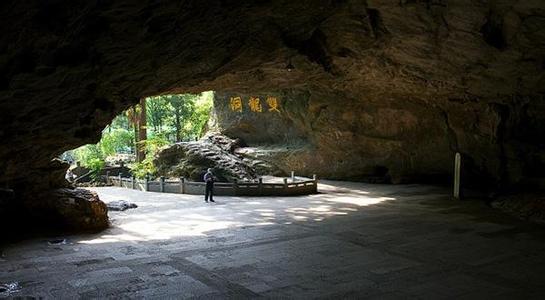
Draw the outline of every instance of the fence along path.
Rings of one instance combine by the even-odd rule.
[[[317,180],[316,175],[313,175],[313,179],[309,180],[296,181],[293,176],[290,183],[286,177],[282,183],[264,183],[261,178],[258,182],[240,182],[228,183],[218,182],[214,183],[214,195],[223,196],[277,196],[304,195],[317,193]],[[144,180],[140,180],[133,177],[125,178],[118,176],[105,176],[106,182],[115,186],[144,191],[185,194],[202,195],[205,191],[205,182],[194,182],[188,181],[183,178],[176,180],[167,180],[161,176],[159,181],[152,181],[147,178]]]

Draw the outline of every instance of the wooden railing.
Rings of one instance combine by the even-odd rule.
[[[303,195],[317,193],[317,180],[315,174],[311,180],[296,180],[293,175],[290,180],[284,178],[282,183],[264,183],[260,178],[258,182],[236,182],[230,183],[218,182],[214,183],[214,195],[243,196],[278,196]],[[167,180],[163,177],[160,177],[159,181],[153,181],[148,178],[142,180],[134,178],[124,178],[120,176],[105,176],[106,183],[116,186],[144,191],[169,193],[203,195],[206,183],[202,182],[194,182],[188,181],[183,178],[176,180]]]

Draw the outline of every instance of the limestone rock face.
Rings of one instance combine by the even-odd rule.
[[[542,130],[543,124],[528,125],[526,121],[535,118],[516,114],[508,117],[496,104],[469,111],[460,106],[447,111],[440,108],[427,107],[422,104],[360,102],[340,97],[338,101],[332,101],[338,96],[316,92],[299,92],[291,90],[264,94],[217,93],[214,105],[214,125],[216,129],[234,138],[243,138],[249,145],[258,149],[248,151],[247,155],[273,163],[285,172],[293,170],[299,174],[309,176],[317,173],[319,177],[377,182],[446,182],[452,172],[454,152],[460,151],[463,156],[463,179],[466,184],[490,188],[498,184],[529,184],[544,173],[536,168],[544,163],[540,140],[522,142],[514,137],[522,132],[514,132],[524,122],[527,129]],[[247,102],[252,98],[266,99],[272,95],[277,98],[279,112],[270,112],[266,108],[261,112],[252,111]],[[231,109],[231,100],[241,97],[244,107],[241,111]],[[508,125],[501,122],[513,122]]]
[[[286,132],[308,143],[307,149],[287,160],[285,164],[336,178],[357,178],[372,173],[388,173],[395,182],[449,174],[454,152],[462,152],[468,178],[486,179],[493,187],[523,184],[527,178],[544,178],[545,94],[545,2],[534,0],[475,1],[471,0],[395,1],[386,0],[348,1],[307,0],[297,1],[67,1],[26,1],[6,0],[0,4],[3,14],[0,20],[0,132],[0,187],[14,190],[16,201],[21,198],[22,190],[36,187],[35,193],[65,184],[51,178],[55,174],[51,159],[66,150],[97,141],[103,128],[115,115],[145,96],[174,92],[197,92],[209,90],[250,95],[267,95],[278,92],[304,96],[284,97],[304,102],[296,112],[288,111],[277,128],[292,128]],[[277,129],[259,136],[259,143],[285,139]],[[231,127],[230,133],[242,133],[241,128]],[[249,133],[262,127],[247,127]]]
[[[221,181],[233,182],[234,180],[245,181],[257,180],[258,175],[265,174],[276,174],[279,172],[271,165],[259,160],[244,158],[243,156],[235,154],[235,150],[243,145],[240,140],[234,140],[219,134],[210,133],[198,141],[177,143],[164,149],[159,152],[154,160],[159,175],[170,177],[184,177],[193,181],[203,181],[203,176],[208,168],[213,168],[214,175]]]
[[[96,193],[87,190],[81,189],[62,188],[47,192],[31,200],[27,198],[28,203],[25,206],[33,220],[33,222],[48,222],[69,230],[96,232],[106,228],[109,226],[107,205],[99,199]],[[47,223],[43,226],[49,225]]]

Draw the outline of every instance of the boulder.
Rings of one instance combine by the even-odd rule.
[[[154,164],[156,167],[159,175],[169,177],[184,177],[194,181],[202,181],[202,177],[208,168],[212,168],[215,175],[219,181],[226,181],[231,182],[235,180],[246,181],[256,180],[259,175],[272,174],[278,174],[279,172],[277,168],[271,164],[255,159],[250,159],[236,154],[236,150],[240,146],[245,144],[239,139],[231,139],[226,136],[216,133],[209,133],[200,140],[193,142],[184,142],[178,143],[163,149],[159,152],[154,160]]]
[[[112,201],[107,203],[108,210],[113,211],[124,211],[128,209],[131,209],[139,207],[136,204],[128,202],[129,201],[123,200],[115,200],[117,201]]]
[[[33,222],[46,222],[45,227],[58,227],[79,232],[84,231],[95,232],[107,228],[109,224],[106,204],[99,199],[98,195],[94,192],[83,189],[62,188],[45,192],[31,201],[25,201],[24,205],[29,214]]]

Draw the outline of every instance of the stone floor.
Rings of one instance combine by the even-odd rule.
[[[476,201],[452,201],[443,188],[418,185],[373,185],[342,182],[324,182],[319,187],[321,194],[302,197],[262,198],[217,197],[217,204],[205,204],[199,196],[149,193],[117,188],[94,188],[106,202],[123,199],[136,203],[140,208],[119,212],[110,212],[113,226],[100,234],[58,237],[67,240],[66,244],[50,245],[47,238],[30,240],[5,247],[0,258],[0,283],[20,283],[21,290],[11,297],[78,298],[253,298],[257,297],[276,298],[465,298],[469,299],[498,298],[545,298],[545,231],[543,227],[520,222],[491,209]]]

